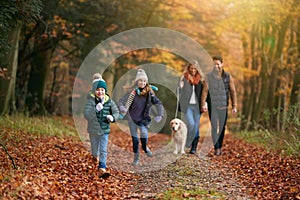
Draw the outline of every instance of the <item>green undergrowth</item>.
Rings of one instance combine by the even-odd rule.
[[[71,117],[60,117],[48,116],[50,117],[42,116],[28,117],[28,116],[21,114],[17,114],[19,115],[5,115],[0,117],[0,125],[1,129],[8,129],[15,132],[21,131],[36,136],[63,136],[67,135],[74,136],[77,134],[76,130],[73,125],[73,122]]]
[[[225,199],[224,195],[218,193],[214,191],[203,190],[198,188],[189,190],[185,190],[184,188],[173,188],[175,189],[168,190],[163,193],[159,194],[155,199],[164,200],[172,200],[191,199]]]
[[[300,152],[300,132],[291,133],[279,132],[270,132],[266,130],[261,130],[257,131],[244,131],[236,132],[234,135],[250,143],[252,143],[260,146],[264,148],[269,151],[275,151],[285,156],[299,156]]]

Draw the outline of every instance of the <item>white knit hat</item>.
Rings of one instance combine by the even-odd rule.
[[[146,72],[142,69],[138,69],[135,80],[135,82],[140,79],[146,79],[147,83],[148,82],[148,78]]]

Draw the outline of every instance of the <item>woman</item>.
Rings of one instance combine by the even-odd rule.
[[[189,154],[190,153],[195,155],[196,151],[199,139],[199,127],[201,112],[201,95],[204,81],[204,77],[203,73],[200,68],[198,61],[194,60],[188,65],[187,69],[184,73],[179,82],[179,110],[183,113],[184,119],[187,124],[188,130],[187,140],[186,143],[186,147],[191,147]]]

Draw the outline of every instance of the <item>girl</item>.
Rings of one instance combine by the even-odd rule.
[[[151,121],[150,114],[150,108],[152,104],[157,105],[158,111],[158,115],[154,119],[158,124],[163,117],[163,107],[161,102],[155,95],[151,87],[148,83],[148,78],[146,72],[142,69],[138,69],[135,79],[135,88],[131,92],[127,94],[121,99],[119,101],[118,105],[121,112],[125,116],[124,118],[128,120],[128,123],[132,139],[133,148],[134,156],[133,165],[139,165],[139,145],[138,128],[140,131],[140,139],[142,148],[146,154],[150,157],[152,157],[152,153],[147,146],[148,134],[148,129]]]

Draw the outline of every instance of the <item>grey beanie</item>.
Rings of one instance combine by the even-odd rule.
[[[148,82],[148,78],[146,72],[142,69],[138,69],[135,80],[135,82],[140,79],[146,79],[147,84]]]

